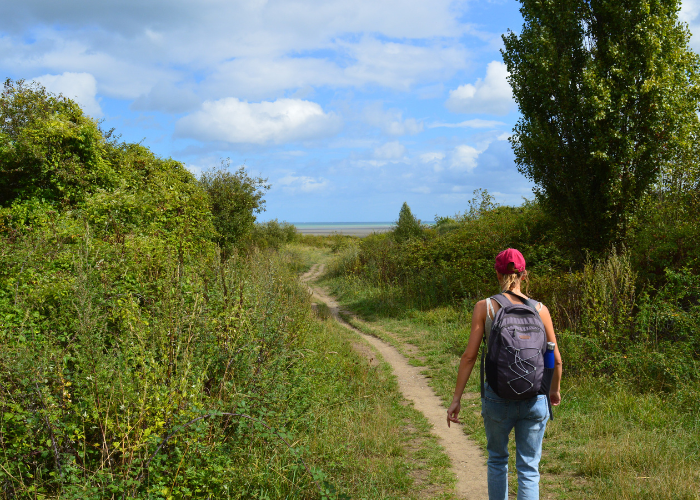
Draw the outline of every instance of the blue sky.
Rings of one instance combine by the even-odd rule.
[[[422,220],[463,211],[476,188],[486,188],[503,204],[518,204],[532,193],[530,184],[517,171],[507,138],[518,117],[499,52],[502,34],[509,29],[518,32],[522,24],[518,2],[507,0],[150,0],[93,1],[94,0],[0,2],[0,66],[2,77],[33,79],[80,102],[86,112],[121,133],[124,141],[141,142],[160,155],[182,161],[195,175],[229,157],[232,169],[244,163],[251,174],[267,177],[273,188],[266,194],[267,210],[259,220],[276,219],[295,222],[392,221],[405,200]],[[700,34],[700,0],[685,0],[680,17]],[[697,52],[700,41],[694,36],[690,44]]]

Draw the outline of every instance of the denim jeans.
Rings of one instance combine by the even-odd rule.
[[[539,500],[539,480],[540,476],[538,468],[542,449],[542,442],[549,414],[546,396],[542,395],[524,401],[514,401],[501,398],[485,383],[485,396],[482,400],[482,411],[487,439],[488,461],[487,476],[489,500],[508,500],[508,441],[511,430],[515,428],[516,458],[516,467],[518,474],[518,500]]]

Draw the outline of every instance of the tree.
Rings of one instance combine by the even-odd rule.
[[[38,83],[26,83],[22,80],[15,82],[7,79],[0,97],[0,205],[8,205],[17,199],[42,198],[47,201],[74,204],[82,200],[89,191],[114,185],[115,174],[109,161],[105,160],[105,139],[96,122],[83,114],[81,108],[73,101],[62,96],[49,93]]]
[[[241,246],[254,227],[256,215],[264,210],[264,193],[271,188],[266,179],[258,177],[250,177],[243,166],[233,173],[229,171],[230,160],[223,161],[220,167],[204,172],[200,179],[201,185],[209,194],[214,226],[218,234],[217,242],[227,253],[233,246]]]
[[[520,35],[510,32],[503,37],[505,47],[502,53],[510,74],[509,81],[522,115],[511,139],[519,171],[535,183],[535,194],[546,210],[558,220],[576,247],[599,251],[624,240],[639,199],[650,189],[662,169],[684,154],[692,143],[698,127],[697,109],[700,93],[698,56],[687,48],[689,33],[686,26],[678,21],[679,0],[521,0],[524,25]]]
[[[413,215],[410,208],[406,202],[404,202],[400,210],[398,219],[393,230],[393,234],[395,239],[400,242],[415,238],[422,234],[421,222]]]

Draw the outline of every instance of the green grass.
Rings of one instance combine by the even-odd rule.
[[[641,392],[631,384],[609,377],[598,377],[593,373],[586,377],[568,378],[566,372],[566,352],[562,352],[565,369],[562,385],[563,403],[555,411],[555,420],[548,424],[541,466],[541,498],[546,499],[599,499],[611,500],[634,499],[699,499],[700,495],[700,392],[696,387],[685,386],[673,393]],[[451,401],[459,358],[468,340],[470,320],[468,306],[462,309],[447,306],[424,311],[402,309],[401,304],[391,300],[398,295],[395,291],[368,286],[357,279],[333,278],[324,282],[345,306],[361,316],[366,321],[354,321],[356,326],[395,345],[415,364],[424,366],[431,385],[446,406]],[[478,397],[479,375],[477,366],[467,387],[461,416],[465,432],[483,447],[485,441]],[[517,488],[515,478],[511,475],[511,492]]]
[[[308,414],[313,415],[313,423],[304,430],[310,457],[328,476],[328,480],[352,498],[382,499],[425,498],[452,498],[453,477],[451,473],[449,460],[430,433],[430,426],[425,417],[404,400],[389,366],[385,363],[371,366],[365,358],[353,350],[353,345],[362,342],[359,336],[338,325],[333,319],[319,320],[319,328],[308,340],[305,369],[309,376],[307,398],[309,402]]]

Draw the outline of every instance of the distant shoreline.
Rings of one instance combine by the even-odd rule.
[[[314,223],[308,222],[289,222],[294,225],[299,233],[311,235],[329,235],[338,234],[363,237],[373,233],[382,233],[391,231],[395,226],[395,222],[318,222]],[[431,221],[423,225],[431,226],[434,223]]]
[[[292,223],[296,228],[299,233],[310,235],[327,235],[338,234],[363,237],[373,233],[381,233],[390,231],[393,228],[394,222],[344,222],[346,223],[336,222],[312,223],[301,222],[299,223]]]

